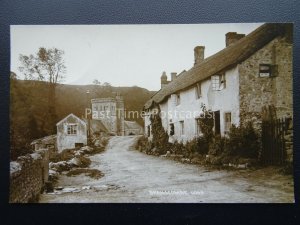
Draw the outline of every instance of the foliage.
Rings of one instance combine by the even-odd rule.
[[[25,79],[47,81],[51,84],[56,84],[62,80],[66,71],[65,63],[63,58],[64,54],[64,51],[54,48],[47,49],[41,46],[38,51],[35,55],[30,54],[29,56],[23,55],[21,54],[19,58],[22,66],[18,69],[25,75]]]
[[[225,145],[226,141],[226,138],[219,135],[215,135],[217,136],[214,136],[209,146],[209,150],[208,154],[211,155],[219,155],[224,152]]]
[[[178,142],[177,139],[172,145],[172,153],[178,155],[184,154],[185,152],[185,147],[183,143],[182,142]]]
[[[197,147],[198,145],[197,152],[200,154],[207,154],[209,150],[209,140],[204,136],[200,136],[202,137],[199,137],[195,140],[197,140]]]
[[[41,46],[38,51],[35,55],[20,55],[19,59],[22,66],[19,67],[20,72],[24,74],[26,80],[33,80],[46,81],[48,94],[47,99],[47,109],[43,111],[43,117],[42,126],[44,131],[49,134],[54,132],[56,128],[52,125],[57,121],[56,108],[55,97],[56,87],[58,83],[63,79],[66,69],[65,63],[63,58],[64,54],[64,51],[54,48],[47,49]]]
[[[202,154],[207,154],[209,149],[209,143],[206,137],[202,136],[198,137],[186,142],[184,146],[184,148],[187,154],[185,155],[189,156],[194,154],[192,153],[198,153],[204,155]]]
[[[230,130],[228,138],[226,139],[225,146],[225,154],[230,155],[234,155],[243,157],[254,158],[258,158],[258,156],[260,148],[259,136],[258,135],[255,131],[252,125],[252,123],[248,123],[244,126],[241,126],[237,127],[233,125]]]
[[[152,126],[152,127],[151,131],[153,136],[152,142],[153,140],[153,144],[157,149],[159,154],[165,154],[170,148],[170,143],[168,142],[169,138],[168,133],[164,130],[159,112],[160,112],[160,110],[158,110],[158,113],[151,115],[150,119]]]
[[[148,138],[144,136],[140,136],[142,137],[139,137],[135,145],[135,149],[140,150],[146,149],[146,147],[148,143]]]
[[[57,120],[47,124],[42,124],[45,119],[44,113],[48,107],[47,99],[48,97],[48,93],[44,91],[48,86],[46,82],[30,80],[18,80],[14,78],[17,76],[11,76],[10,85],[10,135],[11,159],[14,159],[19,156],[31,152],[30,143],[35,139],[56,133],[55,128],[58,121],[71,113],[73,113],[80,117],[84,115],[84,111],[87,105],[86,91],[87,89],[91,90],[90,97],[92,98],[103,97],[109,97],[112,93],[103,87],[98,85],[68,85],[58,84],[56,91],[56,110]],[[142,88],[134,87],[113,87],[113,91],[119,92],[124,96],[124,100],[126,104],[126,109],[130,111],[140,110],[145,102],[149,99],[153,92],[147,90]],[[140,118],[136,121],[142,124],[144,119]],[[92,87],[98,90],[98,93],[94,92]]]
[[[214,119],[212,113],[212,112],[207,110],[205,105],[203,104],[201,107],[203,112],[200,116],[199,121],[200,119],[200,127],[205,139],[209,142],[210,142],[214,135],[213,131],[214,123]]]

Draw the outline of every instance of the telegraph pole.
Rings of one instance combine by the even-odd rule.
[[[87,123],[88,123],[87,126],[88,124],[87,133],[87,144],[89,147],[90,143],[90,115],[86,115]],[[90,91],[88,90],[86,91],[87,101],[87,107],[90,108]]]

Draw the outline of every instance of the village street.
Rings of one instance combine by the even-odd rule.
[[[274,168],[267,168],[253,171],[247,170],[230,171],[210,169],[194,165],[180,163],[160,157],[150,156],[133,149],[133,145],[138,137],[134,136],[116,137],[111,138],[106,150],[102,153],[91,156],[92,163],[90,168],[97,169],[104,173],[103,177],[99,179],[94,179],[84,175],[79,175],[72,177],[61,175],[56,186],[60,186],[65,188],[54,193],[42,194],[40,198],[40,202],[45,203],[54,203],[59,202],[63,203],[72,202],[80,203],[91,202],[121,202],[125,203],[130,202],[191,202],[195,203],[210,202],[293,202],[293,181],[291,176],[285,176],[273,173]]]

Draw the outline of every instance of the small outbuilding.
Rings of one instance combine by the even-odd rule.
[[[57,148],[59,153],[65,149],[71,149],[77,147],[81,147],[87,145],[87,126],[86,122],[81,119],[73,114],[69,114],[69,115],[60,121],[56,124],[57,128]]]

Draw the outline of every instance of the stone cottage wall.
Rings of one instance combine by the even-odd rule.
[[[23,203],[38,202],[39,194],[43,191],[44,185],[48,180],[49,166],[49,151],[46,149],[36,151],[35,153],[19,157],[16,161],[12,161],[10,164],[10,192],[9,203]]]
[[[293,162],[293,122],[292,119],[288,125],[286,133],[284,137],[285,141],[286,155],[287,153],[286,161],[289,162]]]
[[[291,117],[293,114],[292,87],[292,44],[286,37],[280,37],[275,39],[239,65],[240,83],[240,117],[241,125],[251,120],[256,128],[260,127],[261,120],[262,115],[261,111],[263,106],[271,105],[275,106],[276,112],[278,118],[287,117]],[[259,64],[264,64],[277,65],[275,77],[259,77]]]

